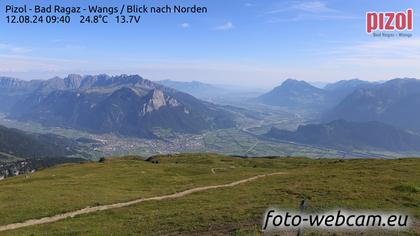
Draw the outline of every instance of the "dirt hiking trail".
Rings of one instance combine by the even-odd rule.
[[[37,219],[31,219],[21,223],[16,223],[0,226],[0,232],[4,231],[17,229],[25,227],[43,224],[50,223],[74,217],[80,215],[85,214],[112,209],[120,208],[143,202],[150,201],[156,201],[168,199],[173,199],[182,197],[193,193],[200,192],[213,189],[224,188],[228,188],[252,181],[262,178],[275,175],[286,174],[283,172],[275,172],[277,173],[264,174],[244,179],[237,181],[231,183],[218,185],[199,187],[194,188],[180,192],[172,194],[166,195],[147,198],[143,198],[125,202],[106,205],[92,207],[88,207],[78,210],[43,218]]]

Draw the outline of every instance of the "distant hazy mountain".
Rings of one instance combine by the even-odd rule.
[[[376,84],[378,84],[379,83],[374,83],[357,79],[353,79],[349,80],[343,80],[333,83],[327,84],[324,89],[328,91],[334,91],[342,93],[350,93],[357,89],[362,88],[367,88],[372,87]]]
[[[269,92],[258,97],[257,100],[258,101],[268,105],[281,106],[293,108],[306,108],[323,107],[328,101],[327,94],[328,94],[325,90],[315,87],[304,81],[299,81],[291,79],[288,79],[279,86],[275,88]]]
[[[337,104],[344,98],[353,92],[358,89],[369,88],[371,88],[377,84],[379,83],[376,83],[370,82],[357,79],[354,79],[350,80],[343,80],[333,83],[328,84],[324,89],[328,91],[329,93],[329,98],[336,104]]]
[[[167,80],[160,80],[162,81],[157,81],[157,83],[167,87],[175,89],[179,91],[187,93],[199,98],[206,98],[210,96],[224,93],[227,92],[223,89],[214,85],[201,82],[197,81],[186,82]]]
[[[10,129],[0,125],[0,159],[4,159],[5,155],[9,155],[25,159],[47,157],[63,157],[74,154],[79,153],[79,147],[77,143],[63,137],[47,134],[36,134],[28,133],[15,129]]]
[[[217,85],[205,83],[197,81],[188,82],[184,82],[168,80],[161,81],[157,81],[157,83],[176,90],[190,94],[200,99],[214,103],[228,105],[242,105],[251,99],[262,94],[264,90],[257,88],[229,85]]]
[[[329,84],[328,82],[316,81],[310,81],[309,83],[313,86],[318,88],[323,89]]]
[[[7,77],[0,77],[0,89],[10,90],[23,89],[29,89],[30,86],[34,84],[38,84],[38,82],[31,82],[20,80],[15,78]]]
[[[378,84],[370,88],[358,89],[345,98],[335,107],[325,115],[325,120],[345,119],[351,121],[357,121],[361,122],[370,121],[379,121],[393,125],[400,128],[420,132],[420,80],[412,79],[395,79],[382,84]]]
[[[383,150],[396,151],[420,151],[420,136],[418,135],[412,134],[389,125],[378,122],[369,122],[361,123],[349,122],[342,120],[338,120],[325,124],[315,124],[299,126],[297,130],[293,132],[292,131],[280,130],[276,128],[272,128],[266,135],[266,136],[277,139],[313,145],[349,149],[370,149],[374,148]]]
[[[30,82],[17,79],[8,77],[0,77],[0,111],[9,111],[12,106],[22,97],[27,95],[32,92],[40,85],[41,81],[32,81]]]
[[[374,86],[376,84],[365,81],[355,79],[351,80],[343,80],[335,83],[327,84],[324,89],[316,87],[304,81],[300,81],[289,79],[282,83],[282,85],[275,88],[271,91],[259,97],[257,101],[261,102],[268,105],[281,106],[291,108],[301,108],[308,109],[325,110],[332,107],[340,102],[343,98],[359,88],[369,88]]]
[[[71,75],[63,79],[55,78],[40,82],[37,87],[29,93],[19,97],[19,101],[14,104],[10,111],[10,117],[21,120],[29,120],[39,122],[48,126],[56,126],[80,129],[97,133],[107,133],[111,132],[126,135],[144,137],[152,137],[154,128],[164,128],[179,132],[196,133],[209,129],[232,127],[234,123],[230,113],[215,105],[197,99],[192,96],[152,82],[137,75],[106,76],[108,75],[88,76]]]

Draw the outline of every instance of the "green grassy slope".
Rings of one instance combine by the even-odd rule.
[[[420,159],[382,160],[314,160],[303,158],[263,159],[242,159],[210,154],[184,154],[170,157],[155,157],[159,164],[128,158],[110,160],[104,163],[90,163],[65,165],[33,173],[29,179],[21,176],[0,181],[0,225],[8,224],[52,215],[85,207],[127,201],[139,198],[163,195],[178,192],[195,187],[227,183],[264,173],[288,172],[284,175],[271,176],[230,188],[210,190],[193,194],[176,199],[146,202],[128,207],[89,214],[53,223],[4,232],[0,235],[61,235],[65,233],[71,235],[151,235],[174,234],[188,235],[195,234],[250,234],[258,233],[263,214],[269,206],[296,209],[302,197],[310,198],[312,210],[321,211],[339,207],[352,210],[362,209],[389,210],[396,210],[408,213],[419,219],[420,215]],[[415,235],[420,232],[417,225],[409,234]],[[216,168],[216,174],[212,173],[211,168]]]

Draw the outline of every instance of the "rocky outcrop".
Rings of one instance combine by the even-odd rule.
[[[64,79],[65,86],[68,88],[72,89],[76,89],[80,88],[83,77],[80,75],[72,74],[70,75]]]
[[[35,169],[32,169],[31,166],[28,161],[19,161],[17,162],[0,164],[0,180],[9,177],[17,176],[21,174],[30,173],[35,172]]]
[[[162,107],[168,106],[169,107],[177,107],[182,105],[175,99],[164,94],[163,91],[154,89],[145,98],[145,103],[141,112],[142,114],[143,115],[149,113],[151,113],[158,110]]]
[[[22,160],[13,162],[1,163],[0,161],[0,180],[10,177],[26,174],[32,173],[38,170],[51,167],[57,165],[67,163],[78,163],[86,161],[80,158],[40,158],[38,159],[32,159]]]

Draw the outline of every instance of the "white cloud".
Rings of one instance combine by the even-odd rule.
[[[255,4],[247,2],[247,3],[244,4],[245,7],[254,7],[255,5]]]
[[[352,20],[362,18],[360,17],[359,17],[348,15],[335,14],[331,15],[310,14],[298,14],[298,15],[291,17],[270,17],[267,21],[267,23],[271,23],[290,22],[294,22],[306,20]]]
[[[221,25],[214,28],[216,30],[229,30],[234,28],[234,26],[232,22],[230,21],[227,22]]]
[[[21,54],[27,53],[32,51],[33,50],[21,47],[14,47],[10,48],[10,50],[12,53]]]
[[[360,43],[350,47],[339,48],[335,52],[337,55],[337,62],[339,63],[356,65],[363,67],[388,69],[395,68],[406,68],[408,73],[409,71],[419,67],[420,57],[420,39],[398,39],[394,40],[390,40],[367,42]]]
[[[78,61],[58,59],[48,58],[35,57],[15,55],[0,55],[0,73],[8,73],[43,72],[41,73],[50,72],[58,72],[68,68],[74,68],[83,67],[88,62],[84,61]]]
[[[64,43],[69,43],[74,44],[78,43],[77,44],[81,42],[78,40],[68,39],[58,38],[57,38],[50,41],[53,43],[57,43],[55,44]]]
[[[274,14],[293,11],[311,13],[321,13],[336,12],[338,11],[327,6],[328,5],[324,2],[318,1],[310,1],[308,2],[300,2],[284,3],[275,5],[272,10],[267,12],[267,14]]]
[[[189,28],[190,26],[190,24],[188,23],[183,23],[179,26],[181,26],[181,28]]]
[[[0,43],[0,50],[2,50],[8,53],[17,54],[22,54],[27,53],[32,51],[32,49],[21,47],[17,47],[13,45],[8,44]]]
[[[293,4],[291,7],[294,9],[307,12],[315,13],[330,12],[334,12],[335,10],[328,7],[327,8],[327,4],[325,2],[317,1],[310,1],[308,2],[301,2]]]
[[[328,54],[332,55],[336,57],[355,58],[384,59],[399,59],[420,58],[420,39],[415,38],[409,39],[403,39],[397,38],[399,39],[388,39],[390,40],[382,39],[362,42],[358,42],[348,46],[337,47],[327,51],[321,52],[319,54]]]
[[[329,7],[326,2],[320,1],[300,1],[298,2],[289,2],[275,5],[271,10],[266,12],[265,15],[269,17],[267,21],[268,23],[289,22],[293,22],[307,20],[345,20],[356,19],[361,18],[355,16],[346,14],[338,10]]]
[[[320,78],[332,78],[334,75],[337,79],[356,77],[366,80],[385,80],[400,77],[411,77],[420,78],[420,69],[419,65],[420,57],[420,39],[372,39],[368,41],[355,42],[350,44],[347,42],[335,42],[344,46],[339,45],[328,49],[320,49],[308,54],[308,57],[315,58],[319,58],[317,64],[317,71],[313,70],[313,76],[317,76]],[[311,72],[311,68],[305,68],[305,73]]]

